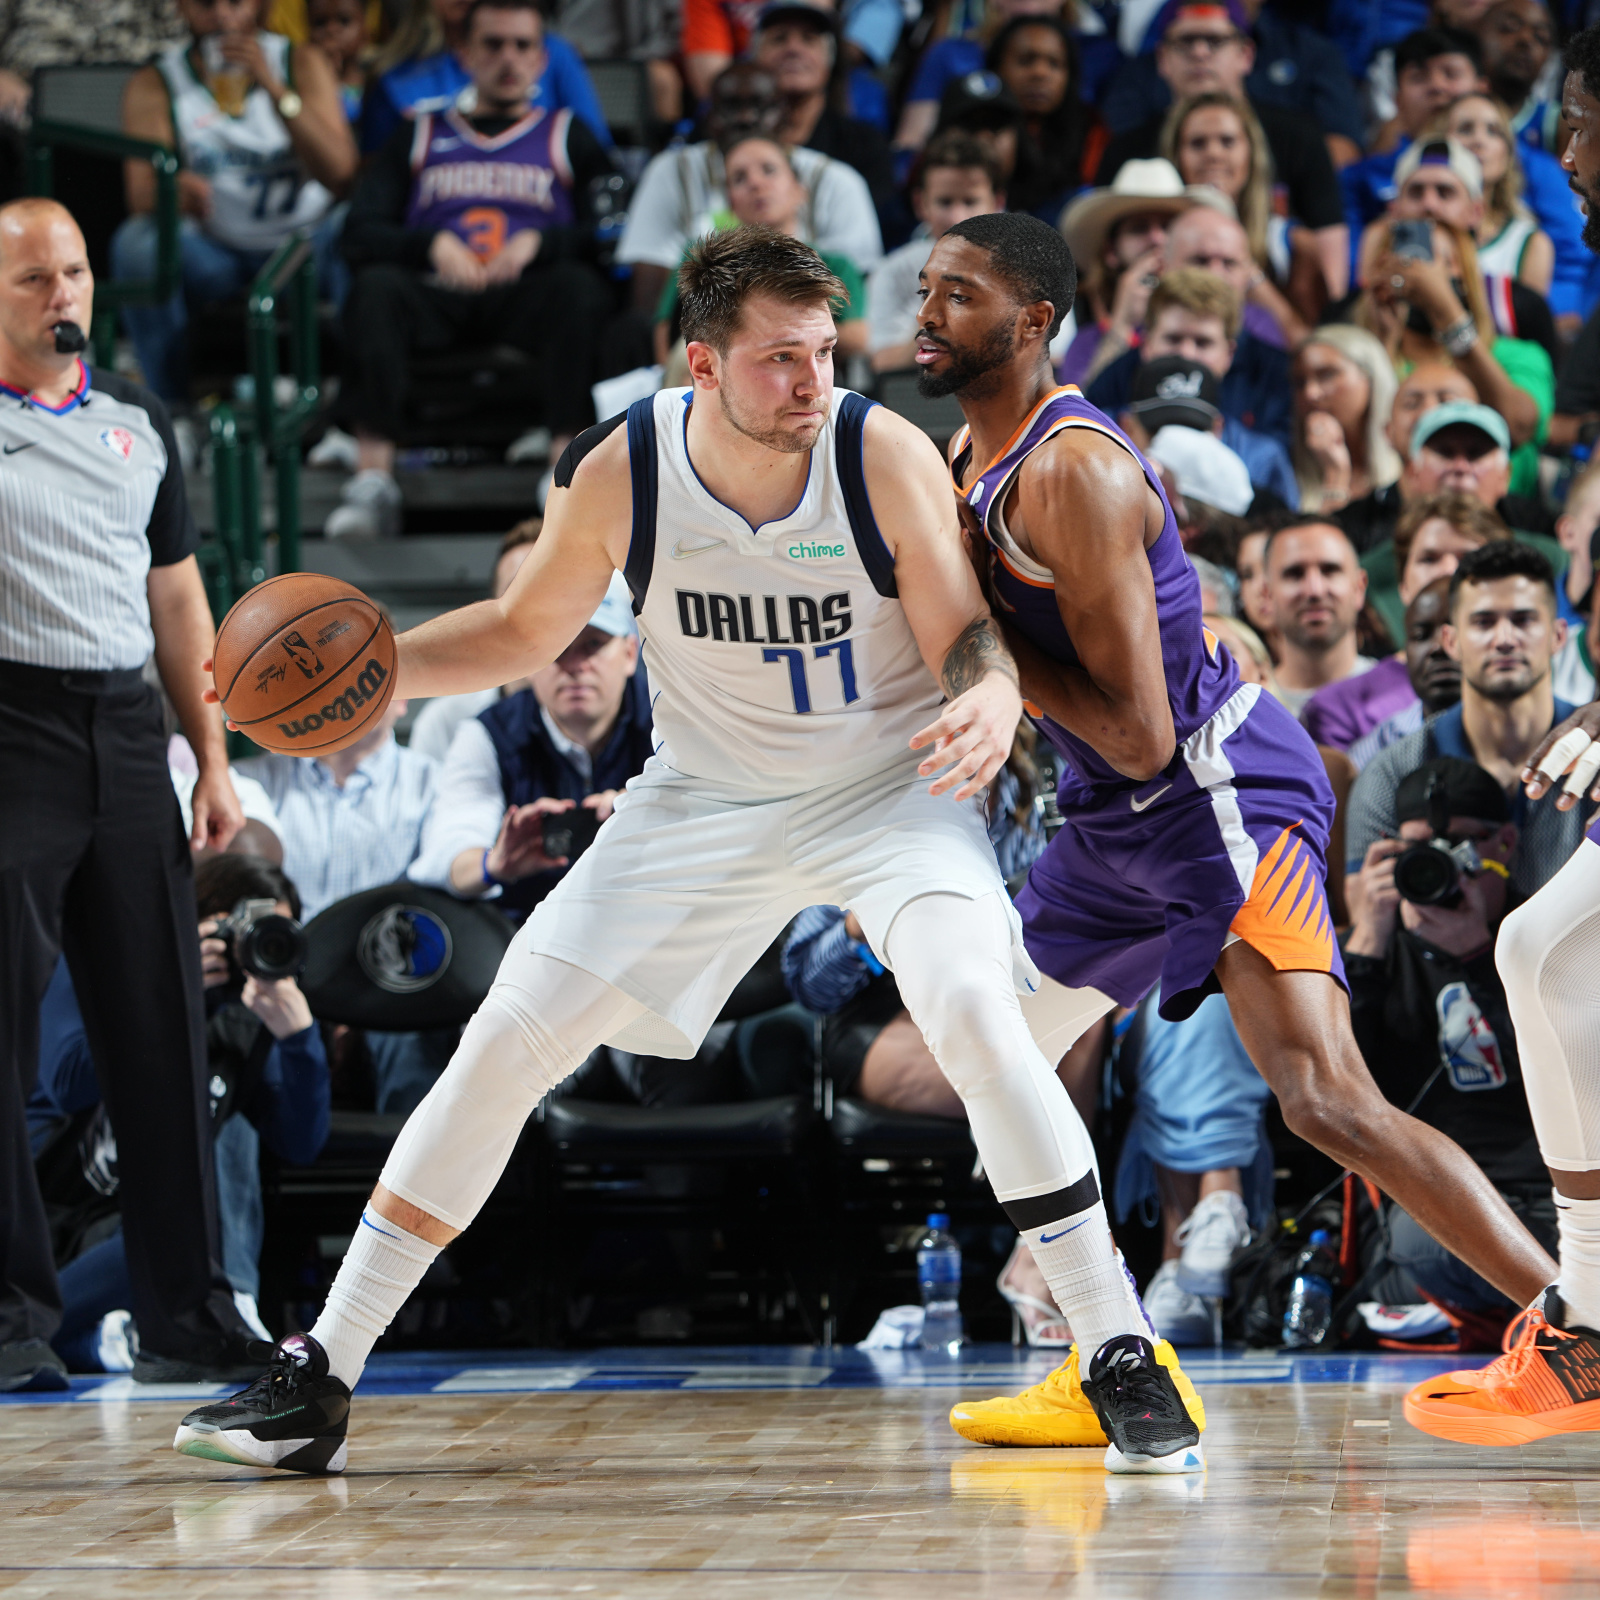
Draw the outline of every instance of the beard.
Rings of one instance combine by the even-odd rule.
[[[1583,197],[1587,213],[1582,233],[1582,242],[1592,253],[1600,254],[1600,190],[1584,192]]]
[[[736,403],[724,382],[717,391],[723,416],[735,431],[759,444],[780,453],[807,453],[813,448],[824,426],[820,421],[814,429],[798,432],[792,428],[783,428],[771,415],[763,416]],[[822,405],[818,407],[825,413],[829,407]]]
[[[1014,353],[1014,337],[1017,319],[1013,317],[1010,321],[1001,320],[974,346],[961,348],[941,340],[933,340],[948,356],[948,369],[940,375],[924,368],[919,374],[918,389],[922,397],[933,399],[975,390],[973,398],[981,397],[985,386],[983,380],[1008,363]]]

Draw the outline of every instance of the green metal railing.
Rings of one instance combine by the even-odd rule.
[[[211,414],[213,514],[219,552],[213,583],[213,604],[220,615],[234,599],[266,576],[261,493],[256,447],[260,442],[274,467],[278,573],[299,571],[301,558],[300,447],[304,431],[317,412],[321,397],[316,268],[310,237],[301,232],[285,242],[263,266],[250,287],[247,316],[253,398],[247,411],[220,404]],[[294,394],[287,406],[278,403],[279,353],[278,309],[287,301]]]
[[[96,283],[92,338],[96,365],[109,366],[113,356],[118,308],[128,304],[159,304],[170,298],[180,285],[179,224],[177,177],[181,166],[175,151],[161,144],[76,125],[40,119],[30,125],[27,146],[28,188],[31,194],[48,196],[53,192],[54,150],[66,147],[116,159],[149,161],[156,178],[157,263],[154,278]]]

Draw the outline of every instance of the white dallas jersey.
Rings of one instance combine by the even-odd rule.
[[[634,526],[626,572],[638,617],[651,692],[657,759],[679,773],[769,796],[798,794],[849,775],[906,766],[910,737],[937,717],[943,695],[921,657],[895,589],[893,562],[872,515],[861,467],[863,424],[872,403],[851,392],[836,389],[830,418],[812,451],[805,490],[790,514],[756,528],[712,495],[693,470],[686,444],[692,390],[663,390],[629,408],[627,426],[634,495]]]
[[[212,204],[204,223],[205,231],[222,244],[244,251],[274,251],[294,230],[317,222],[332,205],[332,195],[320,184],[307,178],[268,91],[255,84],[247,94],[241,114],[235,118],[221,108],[195,67],[192,40],[174,44],[156,60],[170,96],[174,129],[183,166],[209,180]],[[260,31],[256,37],[276,76],[287,85],[292,82],[289,65],[290,41],[281,35]]]

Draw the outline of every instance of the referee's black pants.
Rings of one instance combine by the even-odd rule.
[[[611,311],[610,292],[596,271],[581,262],[563,261],[529,266],[517,281],[472,294],[430,284],[417,269],[385,263],[366,266],[357,272],[345,314],[356,422],[385,440],[403,435],[412,357],[480,346],[509,345],[526,352],[536,364],[543,403],[542,423],[556,436],[575,434],[595,422],[591,388],[598,377],[601,342]]]
[[[143,1348],[162,1355],[203,1362],[222,1359],[222,1332],[240,1327],[220,1268],[204,1030],[204,1002],[190,855],[168,771],[159,696],[134,673],[64,673],[0,662],[0,1342],[54,1335],[62,1312],[48,1229],[32,1160],[24,1109],[38,1070],[40,1004],[59,954],[66,955],[118,1149],[119,1191],[134,1311]]]

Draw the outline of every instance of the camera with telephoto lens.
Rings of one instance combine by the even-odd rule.
[[[273,899],[240,899],[226,917],[217,919],[215,936],[226,942],[230,963],[239,973],[270,981],[296,976],[304,968],[308,947],[303,928],[299,922],[277,912]]]
[[[1429,774],[1425,800],[1432,839],[1409,844],[1394,860],[1393,882],[1400,897],[1413,904],[1453,909],[1462,902],[1462,878],[1477,877],[1484,869],[1484,863],[1473,840],[1453,840],[1449,837],[1450,807],[1448,794],[1438,771]]]

